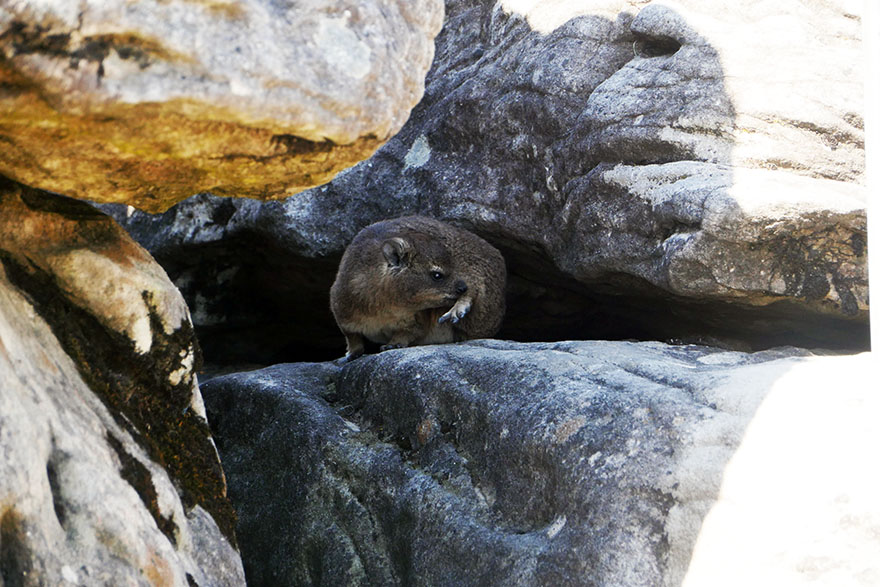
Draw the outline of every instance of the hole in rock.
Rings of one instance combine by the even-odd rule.
[[[53,506],[55,513],[60,525],[66,529],[68,521],[66,507],[62,495],[59,479],[59,474],[58,469],[64,456],[59,451],[55,450],[51,454],[46,466],[48,480],[52,497]]]
[[[633,50],[636,55],[643,58],[649,58],[673,55],[681,48],[681,43],[675,39],[670,37],[654,37],[645,35],[635,34],[636,38],[633,44]]]

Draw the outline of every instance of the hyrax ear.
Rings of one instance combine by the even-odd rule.
[[[384,257],[392,268],[396,268],[401,267],[407,264],[409,259],[411,248],[410,244],[404,238],[396,237],[387,240],[383,243],[382,250]]]

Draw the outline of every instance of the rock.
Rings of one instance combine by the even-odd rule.
[[[229,493],[240,514],[239,533],[248,584],[419,585],[739,585],[763,583],[872,585],[879,579],[877,499],[880,479],[869,466],[877,437],[874,419],[880,398],[863,384],[876,374],[870,355],[824,356],[789,347],[748,354],[704,347],[609,341],[518,344],[496,341],[473,341],[461,344],[417,347],[368,355],[341,368],[331,363],[277,365],[261,370],[218,377],[203,384],[205,400],[229,480]]]
[[[365,218],[421,211],[472,226],[483,236],[507,249],[514,271],[541,283],[550,264],[594,291],[636,290],[655,298],[670,295],[688,300],[717,300],[752,307],[783,301],[805,311],[866,321],[865,209],[859,19],[841,8],[801,15],[798,2],[758,2],[747,9],[721,3],[683,2],[676,9],[654,2],[632,17],[622,2],[613,19],[600,13],[567,19],[557,14],[559,27],[549,30],[531,22],[550,7],[540,3],[524,17],[512,9],[481,10],[466,3],[451,3],[424,98],[404,129],[375,156],[315,193],[315,207],[288,200],[288,231],[298,230],[297,216]],[[791,39],[815,28],[823,41],[791,45],[761,31],[777,22],[789,23]],[[754,98],[765,87],[771,66],[786,71],[765,102]],[[332,222],[334,235],[348,225]]]
[[[433,56],[433,39],[443,22],[441,0],[395,2],[320,0],[292,3],[261,0],[202,2],[152,0],[133,4],[122,0],[71,3],[57,0],[28,2],[0,1],[0,78],[5,89],[0,103],[3,149],[0,155],[0,173],[27,184],[84,199],[125,203],[156,213],[203,189],[217,194],[263,198],[280,198],[322,183],[370,154],[399,129],[423,93],[424,77]]]
[[[205,416],[204,407],[194,373],[200,358],[186,304],[160,267],[114,221],[87,204],[3,180],[0,184],[0,389],[0,540],[0,576],[4,585],[119,584],[206,585],[243,585],[244,577],[234,535],[235,515],[226,496],[225,480]]]
[[[784,344],[866,350],[868,301],[862,112],[860,18],[850,5],[768,0],[742,6],[719,2],[652,3],[639,9],[624,0],[586,8],[575,3],[449,1],[425,95],[402,130],[373,156],[325,185],[278,202],[228,201],[202,194],[157,218],[118,209],[112,213],[163,264],[195,310],[195,321],[210,360],[270,362],[341,355],[342,346],[325,303],[340,253],[361,227],[381,219],[412,213],[428,214],[473,230],[505,253],[509,273],[508,315],[499,337],[526,340],[602,338],[702,341],[740,349],[762,349]]]

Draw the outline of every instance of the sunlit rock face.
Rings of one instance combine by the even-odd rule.
[[[423,92],[424,77],[433,56],[433,39],[442,23],[443,7],[440,1],[394,2],[312,0],[308,2],[224,1],[68,2],[64,0],[0,1],[0,81],[0,133],[4,146],[0,159],[0,173],[26,184],[93,201],[120,202],[158,212],[203,189],[222,195],[279,198],[322,183],[370,154],[401,127]]]

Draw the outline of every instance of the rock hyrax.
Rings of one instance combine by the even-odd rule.
[[[376,222],[360,231],[344,253],[330,295],[331,310],[347,342],[346,361],[356,358],[364,353],[364,338],[383,345],[380,350],[424,344],[442,343],[493,336],[499,329],[505,309],[506,269],[504,259],[496,248],[470,232],[421,215]]]

